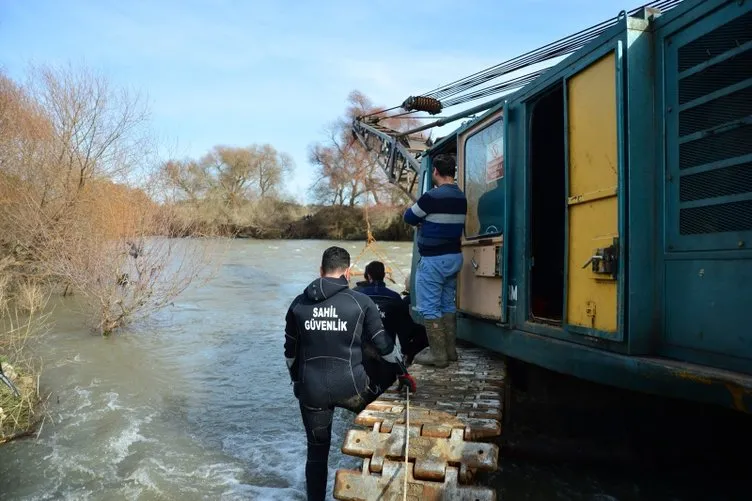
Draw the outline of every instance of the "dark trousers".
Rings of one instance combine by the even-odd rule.
[[[366,390],[366,393],[361,396],[356,395],[338,402],[333,402],[325,407],[313,407],[300,402],[300,409],[307,436],[306,484],[307,496],[308,501],[325,501],[328,472],[328,460],[331,438],[331,433],[334,408],[338,406],[359,414],[370,402],[376,399],[378,395],[371,391]]]
[[[364,368],[369,379],[369,386],[372,391],[380,395],[396,381],[398,373],[396,364],[388,363],[382,358],[377,349],[372,343],[364,342],[362,346],[362,351],[363,355],[362,362]]]
[[[412,323],[412,328],[410,332],[409,337],[405,336],[400,336],[400,343],[402,348],[402,352],[406,359],[406,364],[410,365],[417,354],[425,348],[429,346],[425,327],[422,324]]]

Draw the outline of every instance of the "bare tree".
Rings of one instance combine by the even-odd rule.
[[[175,198],[187,198],[191,203],[196,204],[200,200],[206,197],[211,189],[211,180],[204,165],[194,160],[189,159],[187,160],[169,160],[161,166],[161,172],[168,186],[177,189],[179,193]]]
[[[260,146],[256,145],[241,148],[218,145],[199,160],[168,161],[161,167],[167,182],[178,189],[191,200],[208,197],[214,194],[220,195],[229,206],[237,206],[245,201],[277,194],[282,185],[285,175],[291,171],[293,164],[291,157],[285,153],[279,153],[272,145],[265,144]]]
[[[75,290],[83,296],[98,316],[97,326],[104,332],[109,332],[130,320],[163,307],[193,281],[206,263],[201,258],[205,245],[193,240],[182,253],[175,250],[186,243],[164,239],[171,215],[143,191],[126,184],[150,167],[152,143],[148,128],[148,112],[139,97],[111,86],[105,78],[84,69],[42,67],[33,69],[25,87],[0,76],[0,126],[0,152],[0,258],[12,259],[14,274],[10,290],[27,291],[21,296],[33,301],[33,287],[64,287],[65,292]],[[137,261],[127,250],[133,246],[139,249]]]
[[[271,195],[275,195],[279,194],[279,190],[283,184],[284,177],[292,172],[294,164],[291,156],[286,153],[280,153],[272,146],[268,144],[260,146],[253,146],[249,147],[255,160],[255,165],[254,169],[256,176],[256,184],[260,198],[265,198]]]
[[[320,202],[336,205],[354,206],[376,186],[368,183],[376,173],[377,167],[374,160],[352,139],[343,134],[340,126],[336,123],[329,127],[327,144],[317,144],[312,147],[309,154],[309,160],[316,168],[316,176],[317,180],[312,187],[314,194]]]
[[[43,66],[31,68],[29,79],[24,87],[5,84],[3,88],[7,103],[17,103],[5,107],[5,112],[25,117],[15,131],[1,132],[2,166],[6,188],[16,188],[5,222],[18,226],[14,232],[19,244],[26,246],[39,258],[51,246],[58,252],[65,248],[63,241],[69,228],[79,223],[81,212],[77,207],[87,183],[93,179],[116,178],[125,179],[144,159],[150,143],[147,126],[148,114],[137,96],[112,88],[106,79],[85,69]]]
[[[380,166],[378,157],[372,152],[367,151],[350,133],[350,126],[354,118],[368,114],[381,123],[395,130],[404,130],[417,124],[414,118],[394,117],[373,104],[365,95],[358,91],[352,91],[348,97],[344,116],[326,127],[326,141],[312,145],[309,151],[309,162],[316,167],[316,180],[310,188],[311,193],[318,202],[353,206],[360,203],[379,203],[388,200],[390,204],[403,203],[406,197],[389,184],[385,174]]]
[[[57,67],[47,66],[33,67],[28,87],[52,124],[59,174],[67,183],[81,188],[94,176],[117,178],[126,176],[144,157],[145,151],[149,144],[149,132],[146,128],[149,117],[147,108],[140,95],[121,89],[113,88],[105,77],[84,68],[75,68],[69,65]]]

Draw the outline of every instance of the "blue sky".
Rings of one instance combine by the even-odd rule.
[[[291,193],[303,199],[313,176],[307,157],[308,145],[322,139],[323,127],[343,113],[347,94],[357,88],[378,104],[397,105],[407,96],[429,90],[599,22],[640,4],[633,0],[481,0],[416,2],[394,1],[196,1],[75,1],[0,0],[0,64],[11,77],[21,79],[30,63],[83,63],[108,75],[116,84],[137,89],[149,96],[154,127],[175,157],[198,157],[217,144],[241,146],[267,142],[293,156],[297,168],[291,180]]]

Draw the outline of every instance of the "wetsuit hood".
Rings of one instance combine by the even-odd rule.
[[[332,297],[336,294],[349,287],[347,279],[343,276],[338,278],[326,277],[318,278],[309,284],[304,291],[304,295],[310,300],[316,302],[320,302]]]

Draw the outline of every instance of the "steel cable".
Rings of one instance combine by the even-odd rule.
[[[506,74],[515,71],[537,64],[546,62],[559,57],[571,54],[599,36],[607,30],[617,24],[620,15],[538,48],[450,83],[419,95],[439,99],[445,99],[481,85]],[[628,14],[633,15],[643,8],[656,8],[666,12],[679,4],[684,0],[657,0],[631,10]],[[462,103],[472,99],[465,100],[450,100],[442,104],[446,107]],[[501,86],[497,89],[498,93],[509,86]],[[514,77],[518,79],[526,78],[529,74]],[[531,73],[539,75],[542,70],[537,70]],[[474,99],[485,96],[492,94],[484,93]],[[487,87],[487,91],[493,87]]]

